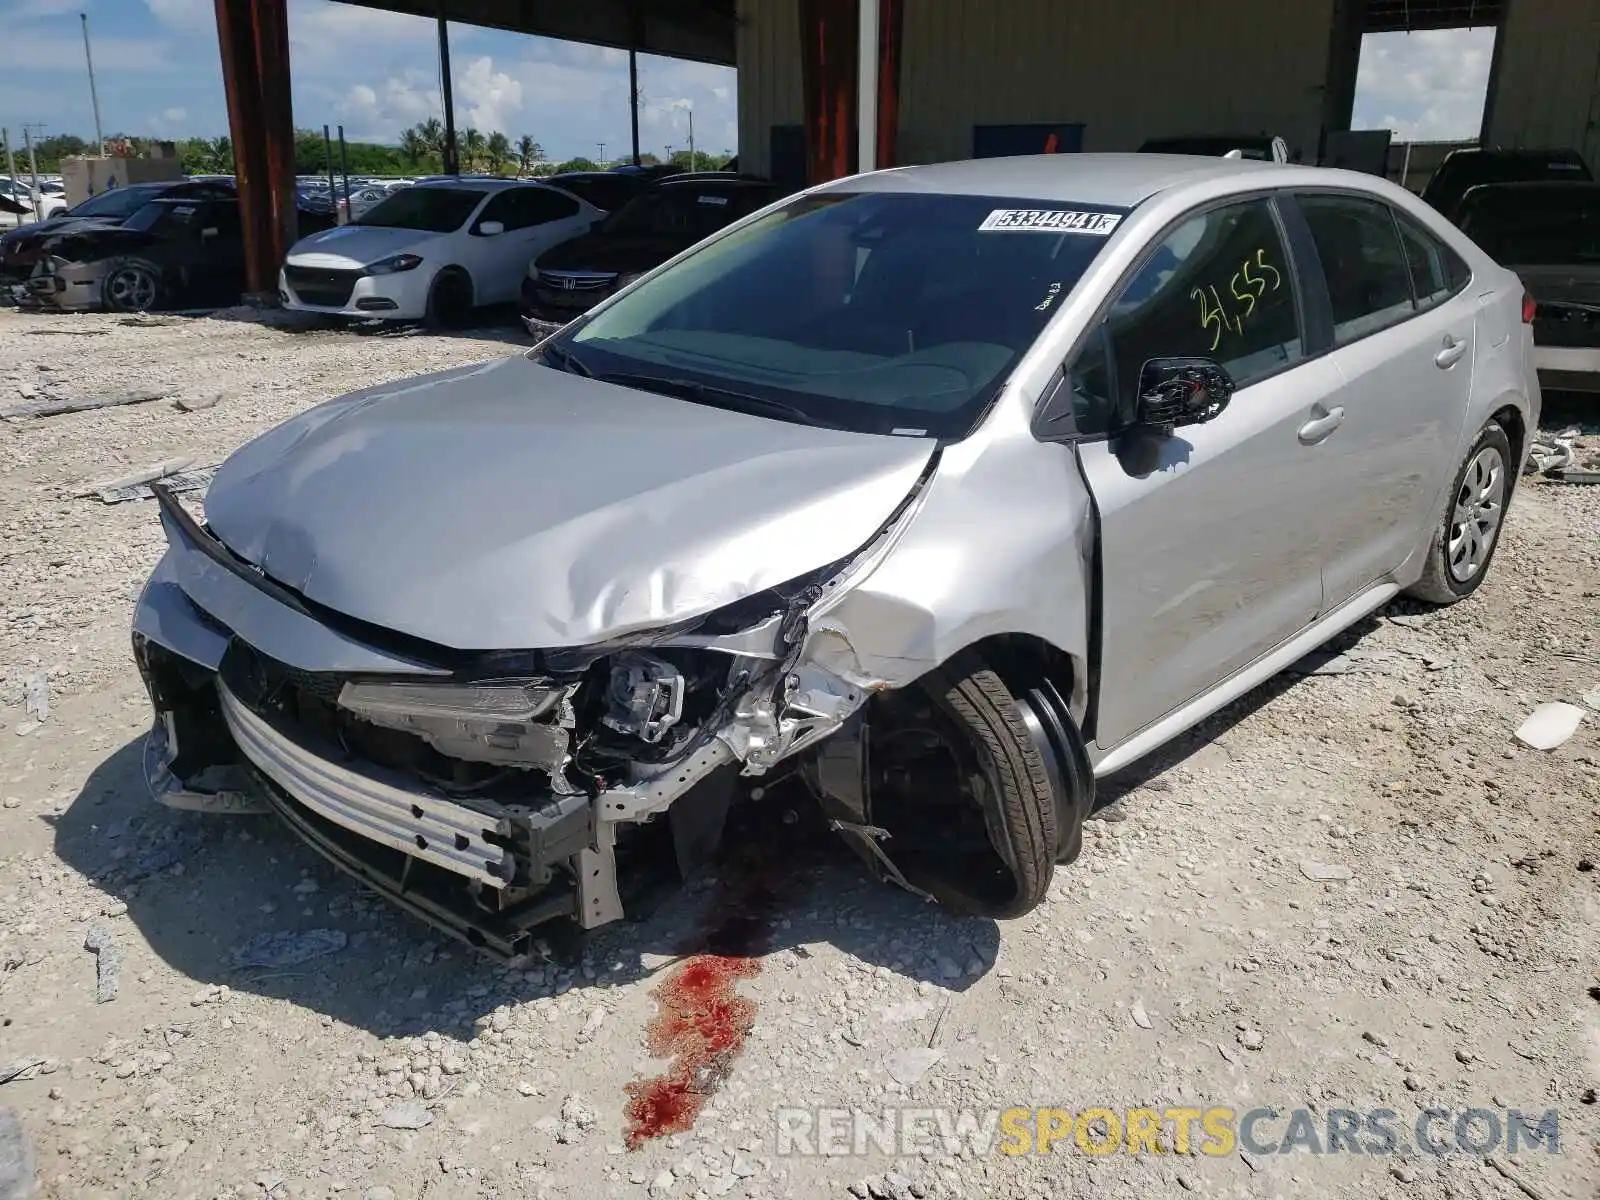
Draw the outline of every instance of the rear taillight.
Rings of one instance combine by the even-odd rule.
[[[1522,323],[1527,324],[1532,324],[1536,315],[1537,305],[1532,296],[1525,290],[1522,300]]]

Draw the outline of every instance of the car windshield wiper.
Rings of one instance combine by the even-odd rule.
[[[768,416],[810,426],[838,428],[795,405],[756,394],[704,384],[684,379],[632,373],[607,373],[596,377],[601,381],[658,393],[692,401],[762,416]]]
[[[585,378],[593,378],[593,372],[574,356],[571,352],[552,343],[545,346],[541,353],[544,358],[560,369]]]

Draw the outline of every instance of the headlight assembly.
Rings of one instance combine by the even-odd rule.
[[[422,264],[423,258],[417,254],[403,253],[373,263],[364,268],[367,275],[385,275],[406,272],[414,269]]]

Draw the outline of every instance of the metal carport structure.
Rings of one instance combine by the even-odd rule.
[[[1182,121],[1245,113],[1251,126],[1290,129],[1313,154],[1323,136],[1349,126],[1362,35],[1369,32],[1491,25],[1499,28],[1481,134],[1487,143],[1573,145],[1600,159],[1600,3],[1587,0],[1132,0],[1111,8],[1058,0],[344,0],[348,3],[435,19],[446,55],[445,24],[453,21],[740,68],[739,154],[746,169],[770,170],[770,140],[780,128],[804,143],[804,173],[812,182],[894,162],[966,156],[970,129],[978,119],[1026,123],[1075,105],[1094,121],[1089,148],[1130,149],[1133,131],[1179,133]],[[269,294],[293,231],[293,124],[290,100],[287,0],[214,0],[246,236],[249,289]]]

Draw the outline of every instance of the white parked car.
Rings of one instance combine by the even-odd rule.
[[[589,229],[605,212],[557,188],[523,181],[455,179],[401,189],[371,207],[352,222],[305,237],[290,250],[279,280],[284,306],[296,310],[397,320],[424,320],[439,327],[465,324],[474,307],[514,301],[530,258]]]

